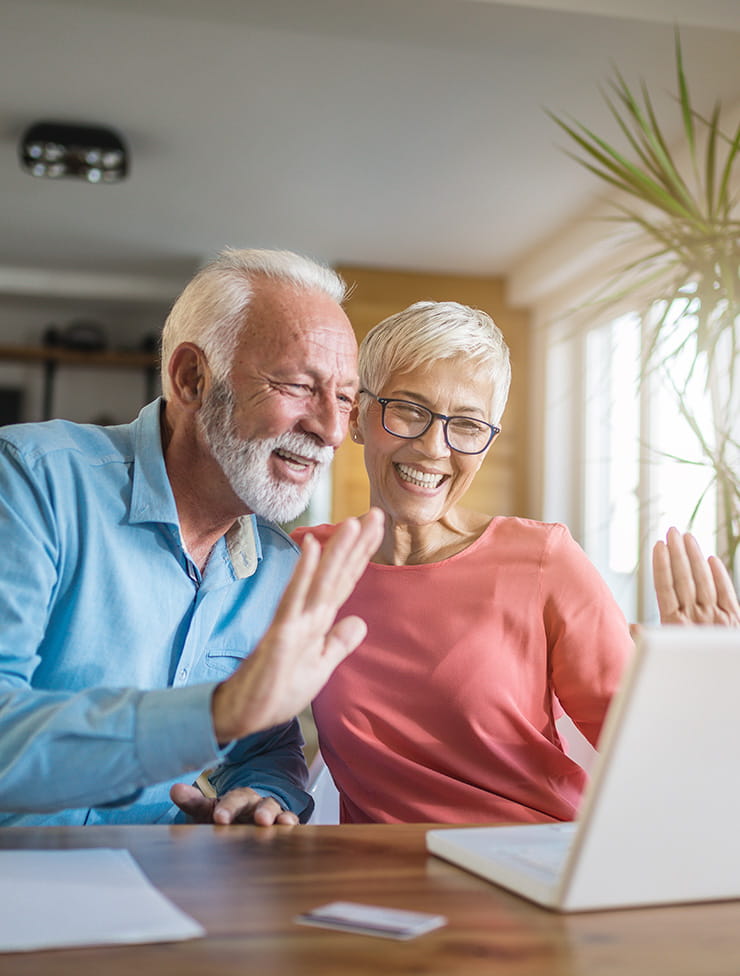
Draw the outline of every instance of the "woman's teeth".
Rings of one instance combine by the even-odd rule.
[[[424,472],[402,464],[397,464],[396,469],[403,480],[418,486],[428,488],[436,488],[441,482],[444,476],[440,474],[433,474]]]

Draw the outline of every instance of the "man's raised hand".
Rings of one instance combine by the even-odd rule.
[[[339,526],[323,550],[310,533],[304,538],[301,556],[270,626],[254,651],[233,675],[216,688],[212,701],[214,731],[219,742],[224,743],[289,720],[307,706],[323,686],[336,666],[359,645],[366,633],[366,625],[359,617],[351,616],[334,623],[337,612],[350,594],[382,539],[384,516],[378,509],[372,509],[361,518],[349,518]]]

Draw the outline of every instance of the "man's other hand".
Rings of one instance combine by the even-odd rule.
[[[179,783],[172,786],[170,796],[173,802],[195,822],[226,825],[240,823],[249,823],[261,826],[284,825],[296,825],[300,821],[294,813],[284,810],[274,798],[261,796],[250,788],[237,788],[217,798],[206,797],[197,787],[184,783]]]

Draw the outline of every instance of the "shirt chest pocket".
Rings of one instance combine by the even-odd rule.
[[[244,645],[239,646],[219,645],[209,645],[206,649],[203,658],[204,676],[207,681],[226,677],[232,674],[250,654],[250,648]]]

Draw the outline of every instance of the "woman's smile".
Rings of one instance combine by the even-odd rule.
[[[401,480],[416,486],[423,488],[427,488],[436,489],[447,476],[443,474],[425,471],[407,464],[399,463],[394,463],[394,467]]]

